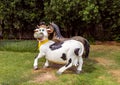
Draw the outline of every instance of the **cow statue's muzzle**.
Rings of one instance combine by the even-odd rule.
[[[44,36],[44,34],[43,33],[35,32],[34,33],[34,38],[39,39],[37,40],[42,40]]]

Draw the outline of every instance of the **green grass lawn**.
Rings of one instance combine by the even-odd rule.
[[[41,68],[37,71],[34,71],[33,68],[33,64],[34,58],[37,54],[38,53],[37,46],[37,42],[33,40],[24,41],[8,40],[2,40],[4,41],[0,41],[0,85],[119,85],[120,83],[120,77],[119,79],[120,73],[120,46],[110,45],[91,45],[91,50],[90,54],[89,59],[84,59],[84,61],[83,70],[81,74],[75,74],[74,70],[74,66],[73,68],[66,71],[61,75],[60,76],[56,75],[56,71],[58,70],[59,66],[52,65],[50,68],[44,69],[42,67],[44,63],[45,59],[43,57],[40,61],[39,59],[39,68]]]

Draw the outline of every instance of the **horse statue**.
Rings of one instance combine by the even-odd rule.
[[[41,43],[39,48],[39,52],[38,56],[34,59],[34,63],[33,65],[35,70],[39,69],[38,68],[38,59],[44,57],[45,57],[46,61],[43,67],[45,68],[49,66],[49,62],[51,62],[59,64],[64,64],[64,66],[60,68],[57,72],[57,74],[61,74],[67,69],[73,66],[73,65],[77,67],[77,71],[75,71],[79,74],[82,70],[83,60],[82,56],[84,52],[84,46],[81,42],[74,40],[70,39],[72,40],[67,40],[60,42],[56,42],[52,40],[49,40],[48,38],[49,34],[47,33],[51,30],[45,25],[36,26],[39,27],[35,29],[34,32],[34,37],[39,40],[39,43]]]
[[[49,32],[49,38],[55,41],[55,42],[59,42],[71,39],[76,40],[83,43],[84,47],[84,57],[87,58],[88,58],[90,49],[90,45],[88,41],[88,40],[83,37],[79,36],[75,36],[70,38],[65,38],[62,36],[58,25],[53,22],[52,23],[51,22],[49,26],[48,26],[50,30],[49,30],[48,34]]]

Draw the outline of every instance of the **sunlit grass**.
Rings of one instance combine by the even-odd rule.
[[[0,62],[0,83],[3,85],[10,85],[8,84],[13,85],[18,85],[18,84],[23,82],[27,80],[29,78],[29,74],[31,74],[32,66],[35,53],[21,52],[14,52],[0,51],[0,59],[1,57]]]

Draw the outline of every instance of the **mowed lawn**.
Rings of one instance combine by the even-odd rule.
[[[48,68],[47,69],[43,69],[42,67],[44,63],[45,59],[43,58],[39,60],[39,70],[35,71],[33,69],[33,65],[34,57],[36,56],[38,52],[37,47],[37,42],[34,40],[23,41],[13,40],[1,40],[0,43],[0,85],[120,85],[120,46],[118,45],[110,45],[106,44],[100,45],[91,45],[89,59],[84,59],[84,61],[83,70],[81,74],[75,74],[75,67],[71,67],[73,68],[67,70],[61,75],[60,76],[56,74],[56,72],[61,66],[62,65],[53,64]]]

